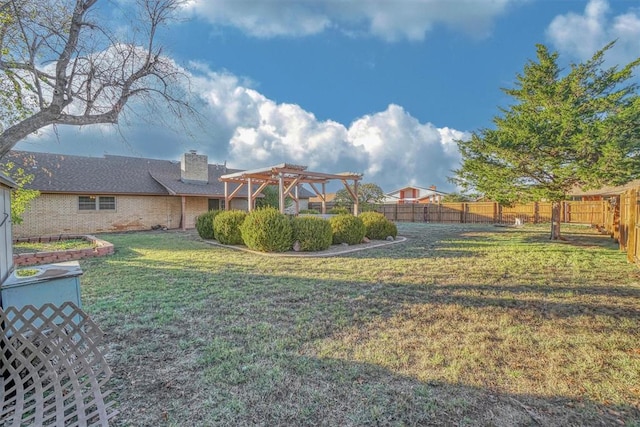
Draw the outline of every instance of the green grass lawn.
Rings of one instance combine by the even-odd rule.
[[[82,239],[66,239],[64,240],[45,242],[18,242],[13,245],[13,253],[18,254],[38,252],[59,251],[74,249],[83,249],[95,247],[95,243]]]
[[[568,242],[548,242],[548,226],[516,229],[471,225],[399,224],[399,234],[410,238],[407,242],[331,258],[281,258],[264,256],[208,245],[190,233],[133,233],[100,236],[117,247],[113,256],[82,261],[82,291],[85,307],[107,334],[107,358],[115,374],[110,384],[117,393],[121,412],[112,425],[150,426],[273,425],[311,426],[412,425],[640,425],[640,270],[629,264],[612,240],[587,227],[562,226]]]

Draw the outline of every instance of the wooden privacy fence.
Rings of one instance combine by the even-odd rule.
[[[463,203],[419,204],[391,204],[379,206],[377,210],[393,221],[406,222],[512,224],[518,219],[523,223],[542,223],[551,221],[551,202],[543,202],[522,204],[511,207],[505,207],[493,202],[467,202]],[[607,196],[602,200],[592,201],[562,201],[561,223],[589,224],[596,226],[607,233],[619,243],[621,250],[626,252],[628,261],[640,265],[640,205],[639,188],[634,188],[619,195]]]
[[[619,242],[621,250],[626,251],[628,261],[636,264],[640,264],[639,254],[640,248],[640,224],[637,223],[640,216],[640,207],[638,204],[638,189],[631,189],[617,197],[611,198],[606,220],[604,224],[604,229]]]
[[[516,205],[512,207],[505,207],[493,202],[462,202],[460,203],[423,204],[388,204],[379,206],[377,210],[393,221],[406,222],[459,223],[479,223],[502,224],[515,223],[517,218],[523,223],[542,223],[551,221],[551,202],[540,202]],[[562,201],[561,221],[565,223],[579,223],[604,225],[607,213],[606,209],[607,201]]]

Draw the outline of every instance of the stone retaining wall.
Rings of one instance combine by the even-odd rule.
[[[60,235],[58,236],[48,236],[28,238],[19,238],[14,240],[14,243],[39,243],[73,239],[82,239],[94,244],[93,248],[76,249],[18,254],[13,254],[13,262],[16,267],[21,266],[44,264],[76,260],[93,257],[110,255],[114,253],[114,245],[108,242],[91,235]]]

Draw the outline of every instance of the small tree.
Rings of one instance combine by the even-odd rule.
[[[563,76],[557,62],[558,54],[549,52],[545,46],[537,45],[537,61],[530,61],[525,65],[523,74],[517,76],[516,88],[502,90],[514,99],[514,104],[500,110],[502,114],[494,118],[495,127],[474,132],[469,140],[457,142],[462,156],[462,166],[456,172],[454,180],[465,189],[477,191],[504,205],[535,200],[547,200],[552,202],[551,239],[560,239],[560,217],[561,201],[565,199],[569,191],[576,187],[591,188],[625,183],[640,174],[640,98],[637,93],[637,84],[629,83],[633,71],[640,63],[638,59],[621,68],[602,69],[604,54],[614,43],[610,43],[585,63],[571,65],[570,70]]]
[[[11,178],[16,183],[17,187],[11,193],[11,221],[15,224],[21,224],[23,220],[22,215],[30,204],[31,201],[39,196],[39,191],[23,188],[32,182],[35,176],[31,174],[27,174],[23,168],[16,167],[15,163],[11,162],[6,162],[4,163],[0,163],[0,173]]]
[[[384,196],[383,190],[377,185],[373,183],[364,183],[358,185],[358,190],[357,194],[358,198],[358,203],[361,211],[373,210],[378,204],[382,203]],[[335,206],[342,207],[346,207],[351,206],[354,202],[349,192],[344,188],[338,191],[337,191],[334,200]]]
[[[478,198],[478,196],[477,195],[473,195],[461,193],[457,193],[453,192],[455,193],[450,193],[443,196],[442,201],[444,203],[468,202],[474,201],[474,200]]]
[[[279,210],[279,190],[277,186],[266,186],[262,191],[263,197],[256,199],[256,207],[261,208],[272,207]],[[292,205],[293,201],[291,198],[287,197],[285,200],[285,207],[288,207]]]

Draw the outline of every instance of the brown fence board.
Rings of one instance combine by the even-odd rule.
[[[587,224],[604,224],[604,211],[605,213],[604,201],[574,201],[565,203],[565,220],[570,223]]]
[[[492,202],[476,202],[474,203],[465,203],[466,206],[464,222],[467,223],[496,223],[497,208],[497,204]]]
[[[493,223],[514,224],[517,218],[524,223],[545,223],[551,221],[552,204],[548,202],[521,204],[510,207],[505,207],[493,202],[467,202],[463,203],[417,204],[392,204],[379,206],[377,210],[393,221],[406,222],[455,223]],[[612,196],[604,200],[594,201],[564,201],[562,207],[562,223],[588,224],[598,226],[618,241],[621,250],[627,252],[628,260],[640,265],[640,206],[638,202],[638,189],[632,189],[618,196]]]
[[[389,204],[379,206],[377,210],[393,221],[406,222],[463,223],[494,223],[513,224],[517,219],[523,223],[542,223],[551,221],[551,203],[544,202],[521,204],[510,207],[505,207],[493,202],[466,202],[462,203],[420,204]],[[571,202],[564,202],[563,211],[563,222],[596,224],[603,227],[607,219],[605,201]]]

